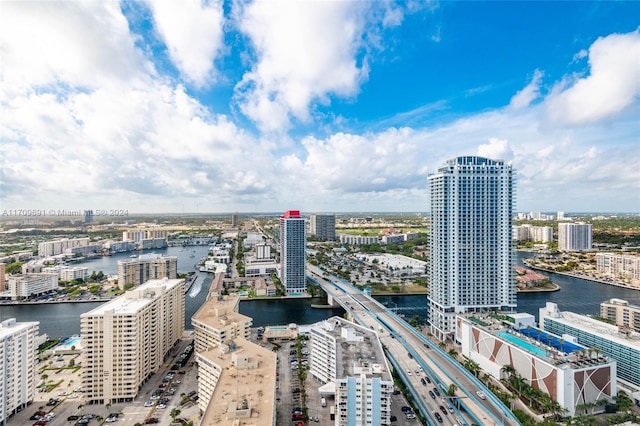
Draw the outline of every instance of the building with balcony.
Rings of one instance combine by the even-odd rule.
[[[239,313],[239,307],[240,297],[235,297],[216,296],[218,297],[211,297],[193,316],[191,320],[195,333],[195,348],[196,352],[202,352],[211,347],[223,344],[231,340],[238,338],[249,339],[252,325],[252,318],[246,316]]]
[[[592,225],[583,223],[558,223],[558,250],[563,251],[570,251],[568,252],[591,250],[592,248]]]
[[[38,244],[38,257],[47,257],[59,255],[64,254],[67,249],[77,248],[84,247],[89,245],[89,240],[88,236],[83,238],[71,239],[63,239],[43,242]]]
[[[335,214],[310,214],[310,235],[314,236],[319,240],[333,241],[336,239],[335,224]]]
[[[26,408],[34,400],[36,380],[36,351],[38,347],[36,340],[39,329],[39,322],[16,322],[15,318],[5,319],[0,324],[0,425],[6,425],[9,418],[18,411]]]
[[[272,351],[248,341],[252,319],[238,313],[239,297],[209,297],[192,319],[195,332],[194,340],[196,361],[198,365],[198,405],[203,415],[202,425],[276,424],[276,363],[277,355]]]
[[[281,263],[280,274],[280,278],[288,294],[300,294],[306,292],[306,232],[305,219],[301,217],[299,211],[292,210],[284,213],[280,218],[280,257]]]
[[[310,366],[309,373],[313,380],[323,384],[320,388],[320,397],[334,397],[336,419],[334,424],[339,426],[380,425],[390,424],[391,406],[391,397],[393,390],[393,379],[376,332],[338,317],[333,317],[327,320],[313,325],[310,330]]]
[[[605,253],[596,253],[596,265],[597,271],[617,279],[625,280],[630,283],[640,286],[640,255]]]
[[[441,340],[452,337],[455,330],[455,318],[457,314],[492,310],[513,311],[517,304],[514,272],[515,254],[512,236],[512,221],[515,200],[514,172],[511,166],[503,161],[471,156],[453,158],[428,177],[431,209],[430,256],[430,289],[428,298],[431,333]]]
[[[640,391],[640,334],[587,316],[565,311],[560,311],[556,303],[547,302],[545,308],[540,308],[539,325],[544,330],[563,337],[567,341],[572,341],[615,360],[617,364],[617,376],[618,384],[633,391]]]
[[[27,273],[17,276],[10,276],[8,279],[8,288],[10,292],[12,300],[19,300],[48,293],[58,288],[58,273]]]
[[[159,254],[144,254],[137,257],[125,260],[118,261],[118,286],[123,290],[127,284],[137,286],[149,280],[154,280],[166,278],[173,279],[177,278],[177,256],[163,256]]]
[[[103,404],[133,401],[141,386],[155,373],[160,369],[168,353],[178,342],[184,331],[184,280],[178,279],[151,280],[96,308],[81,315],[81,338],[84,349],[81,356],[82,368],[81,373],[84,396],[89,404]]]
[[[636,305],[632,305],[627,301],[614,298],[600,304],[601,308],[600,316],[603,318],[612,322],[619,327],[640,333],[640,306]]]

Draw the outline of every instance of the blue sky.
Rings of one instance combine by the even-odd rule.
[[[481,155],[512,162],[518,174],[518,211],[640,211],[640,2],[441,2],[287,1],[176,2],[162,1],[141,2],[5,1],[0,19],[1,65],[0,96],[0,201],[2,209],[127,209],[131,212],[242,212],[300,210],[306,212],[381,211],[428,211],[427,176],[448,159],[460,155]]]

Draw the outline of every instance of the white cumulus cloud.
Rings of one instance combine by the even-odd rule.
[[[527,107],[536,99],[540,96],[540,83],[543,75],[542,71],[536,70],[533,77],[531,82],[524,88],[516,93],[512,98],[510,102],[510,106],[517,109]]]
[[[478,147],[478,155],[484,157],[497,160],[503,160],[508,162],[513,159],[513,152],[510,146],[508,141],[506,139],[490,138],[488,144],[483,144]]]
[[[593,123],[613,117],[620,113],[633,103],[640,95],[640,36],[640,29],[630,33],[622,34],[613,34],[600,38],[593,43],[589,49],[588,60],[590,68],[587,76],[578,79],[573,83],[565,81],[558,84],[546,99],[548,117],[551,122],[570,125],[579,125]]]
[[[261,129],[269,131],[286,129],[292,117],[306,122],[310,116],[309,106],[311,102],[329,103],[329,95],[348,97],[356,94],[362,81],[366,78],[366,67],[358,63],[357,56],[362,44],[363,31],[365,27],[363,15],[367,6],[367,2],[342,2],[256,1],[245,6],[241,13],[239,29],[251,39],[257,62],[236,87],[238,103],[243,113],[256,122]]]
[[[154,26],[166,44],[171,60],[185,77],[199,86],[207,85],[214,77],[214,61],[224,48],[223,32],[224,18],[222,2],[216,0],[204,2],[200,0],[187,0],[178,2],[170,0],[149,0],[148,4],[153,14]]]

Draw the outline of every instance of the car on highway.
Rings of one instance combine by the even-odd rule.
[[[453,407],[449,404],[448,403],[446,407],[450,413],[454,413],[454,411]]]
[[[444,415],[447,415],[447,411],[443,405],[440,405],[439,407],[441,411]]]
[[[483,400],[487,399],[486,398],[486,395],[481,391],[477,391],[476,393],[478,397],[482,399]]]
[[[436,399],[436,397],[434,393],[432,393],[434,392],[430,390],[429,392],[428,392],[430,396],[432,399]]]
[[[425,378],[428,383],[431,383],[431,380],[427,374],[425,377]]]
[[[421,378],[421,381],[422,385],[426,386],[427,384],[427,383],[424,378]]]
[[[407,370],[407,375],[409,376],[413,375],[412,374],[410,370]]]
[[[439,391],[435,386],[433,389],[434,394],[439,397],[440,396],[441,396]]]
[[[435,412],[433,413],[439,423],[443,423],[443,419],[441,415],[437,412]]]

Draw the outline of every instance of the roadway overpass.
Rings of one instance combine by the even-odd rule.
[[[363,325],[379,331],[379,336],[385,348],[385,353],[410,393],[418,409],[429,424],[439,424],[434,412],[442,413],[441,405],[446,410],[449,404],[454,412],[446,415],[442,414],[443,424],[452,425],[518,425],[519,421],[513,414],[487,387],[455,360],[405,321],[375,300],[348,283],[334,276],[327,276],[320,268],[307,264],[307,270],[310,279],[320,285],[327,294],[330,303],[338,304],[344,308],[354,320]],[[456,394],[458,404],[449,403],[444,392],[451,383],[458,387]],[[477,392],[484,393],[485,399],[480,398]],[[438,390],[439,396],[435,394],[434,388]],[[425,379],[424,385],[421,379]]]

